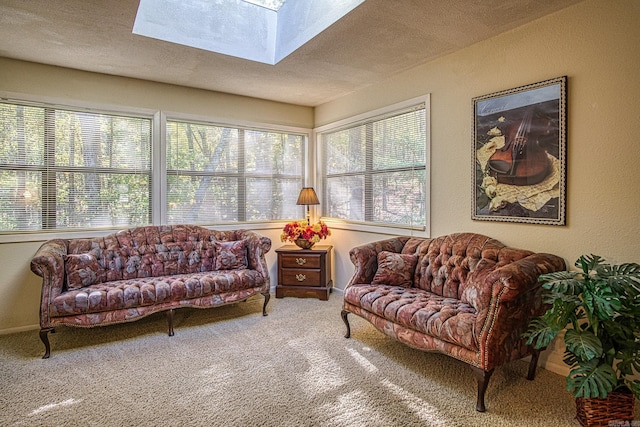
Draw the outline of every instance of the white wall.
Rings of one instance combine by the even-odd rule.
[[[426,93],[431,93],[431,236],[460,231],[478,232],[494,237],[511,246],[557,254],[571,265],[582,254],[597,253],[612,262],[640,262],[640,131],[640,2],[636,0],[588,0],[519,28],[403,73],[389,80],[315,108],[315,127]],[[567,226],[552,226],[471,220],[472,140],[472,97],[479,96],[563,75],[568,75],[567,208]],[[332,239],[338,254],[345,255],[350,247],[376,237],[350,231]],[[350,271],[344,258],[336,270],[338,286],[347,282]],[[554,370],[553,363],[564,369],[560,349],[553,354],[544,354],[549,360],[548,368]]]

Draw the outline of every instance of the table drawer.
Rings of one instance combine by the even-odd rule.
[[[282,285],[289,286],[320,286],[321,273],[320,270],[304,269],[282,269]]]
[[[283,268],[300,268],[319,269],[321,266],[321,254],[281,254],[281,263]]]

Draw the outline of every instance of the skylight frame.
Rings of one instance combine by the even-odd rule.
[[[366,0],[286,0],[277,12],[246,0],[140,0],[138,9],[132,32],[138,35],[271,65],[275,65],[357,7]]]
[[[287,0],[242,0],[245,1],[245,2],[271,10],[278,12],[283,5],[284,5]]]

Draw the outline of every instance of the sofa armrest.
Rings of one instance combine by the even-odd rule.
[[[499,298],[499,302],[505,302],[514,300],[520,298],[523,293],[530,292],[541,286],[537,279],[540,275],[552,272],[561,271],[566,269],[566,264],[563,259],[555,255],[543,253],[535,253],[499,268],[489,274],[486,281],[493,284],[492,295],[495,298]]]
[[[269,271],[266,261],[265,254],[270,251],[272,244],[271,239],[249,230],[238,230],[236,234],[238,238],[246,241],[249,268],[260,272],[268,284],[270,281]]]
[[[377,241],[354,247],[349,252],[351,261],[355,267],[355,271],[345,288],[357,283],[371,283],[377,270],[377,255],[382,251],[387,251],[397,253],[401,252],[405,244],[411,238],[407,236],[400,236],[383,240]]]
[[[521,336],[526,330],[528,324],[533,317],[543,314],[546,308],[543,302],[542,287],[537,278],[542,274],[565,270],[566,265],[563,259],[552,254],[537,253],[508,264],[488,274],[484,283],[491,288],[491,297],[489,306],[479,311],[476,329],[480,331],[478,343],[481,354],[482,368],[488,370],[507,362],[521,358],[531,353],[531,349],[526,345],[524,340]]]
[[[45,242],[38,250],[32,259],[30,265],[33,272],[43,278],[44,284],[51,289],[58,290],[57,294],[61,293],[64,283],[64,258],[67,253],[67,246],[64,240],[60,239],[56,239]]]
[[[65,271],[64,258],[67,253],[67,244],[65,240],[60,239],[56,239],[45,242],[38,250],[32,259],[30,265],[32,271],[42,278],[41,308],[40,317],[41,328],[50,327],[49,322],[48,309],[50,301],[62,293],[64,285]]]

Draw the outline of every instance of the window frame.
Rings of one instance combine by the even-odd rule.
[[[209,126],[217,126],[257,131],[296,134],[304,136],[303,148],[304,154],[302,179],[304,186],[308,182],[311,170],[313,170],[310,160],[312,129],[308,128],[269,124],[268,123],[226,119],[209,116],[188,114],[172,111],[160,111],[159,124],[162,130],[162,134],[160,152],[161,160],[159,164],[162,174],[160,193],[162,200],[158,210],[160,214],[160,224],[168,224],[167,197],[167,174],[166,163],[167,145],[166,130],[168,121],[186,122]],[[233,223],[225,222],[215,222],[207,223],[203,226],[211,226],[221,230],[225,228],[229,229],[236,228],[238,224],[251,224],[252,229],[259,229],[280,228],[295,218],[287,219],[263,221],[238,221]]]
[[[155,184],[154,179],[153,160],[155,148],[155,140],[157,136],[155,132],[154,117],[156,111],[150,109],[93,103],[76,100],[70,100],[44,96],[35,96],[27,94],[0,91],[0,102],[17,104],[39,108],[68,111],[73,112],[99,114],[148,119],[151,123],[151,170],[149,175],[151,180],[152,188]],[[66,229],[51,229],[16,231],[0,231],[0,243],[33,242],[61,238],[79,238],[101,236],[122,228],[114,227],[102,227],[98,228]],[[153,213],[153,193],[151,193],[149,211]]]
[[[377,119],[382,119],[388,116],[392,116],[405,110],[424,104],[425,122],[425,167],[426,167],[424,192],[425,196],[425,223],[418,225],[404,225],[382,224],[377,223],[334,218],[326,216],[321,199],[321,219],[333,228],[356,231],[395,235],[399,233],[422,237],[430,237],[430,223],[431,219],[430,200],[430,178],[431,174],[430,153],[431,140],[430,135],[431,131],[430,112],[430,93],[390,105],[332,122],[314,129],[315,153],[317,160],[317,168],[316,177],[319,194],[324,194],[325,167],[324,162],[322,140],[324,134],[350,128]]]
[[[166,207],[166,120],[188,121],[258,130],[300,134],[305,135],[304,171],[303,184],[308,186],[314,166],[311,162],[311,144],[313,132],[311,128],[280,125],[272,123],[259,122],[193,114],[167,110],[153,109],[121,105],[89,102],[80,100],[36,95],[4,91],[0,91],[0,102],[28,104],[38,107],[47,107],[67,110],[147,118],[151,120],[151,225],[165,225],[167,216]],[[60,229],[29,231],[14,231],[0,232],[0,244],[7,243],[40,242],[53,239],[85,238],[100,237],[129,227],[128,226],[90,229]],[[251,229],[280,229],[289,220],[272,220],[274,221],[251,222]],[[237,229],[239,224],[244,224],[239,223],[209,224],[203,226],[207,227],[212,226],[221,231]]]

